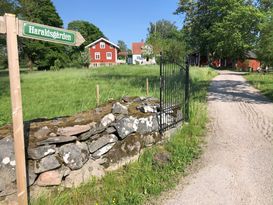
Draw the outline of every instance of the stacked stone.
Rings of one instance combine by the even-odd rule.
[[[65,127],[59,127],[56,132],[52,132],[48,127],[43,127],[37,130],[35,134],[38,136],[43,135],[47,137],[35,144],[38,146],[27,149],[27,162],[28,184],[30,186],[34,184],[40,186],[51,186],[62,185],[66,187],[70,187],[77,186],[88,179],[92,176],[100,177],[104,175],[106,168],[119,161],[123,158],[131,157],[139,153],[141,149],[161,141],[161,137],[158,133],[159,129],[158,116],[159,107],[157,99],[151,98],[140,97],[133,99],[124,96],[122,101],[113,104],[111,113],[106,114],[99,122],[94,122],[84,125],[77,125]],[[16,192],[15,158],[13,148],[13,139],[10,135],[0,140],[0,197],[11,194]],[[139,112],[146,113],[145,117],[137,117],[129,113],[128,107],[133,104],[135,105],[135,111]]]

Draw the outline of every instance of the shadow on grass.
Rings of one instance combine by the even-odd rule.
[[[10,96],[10,89],[9,74],[8,70],[1,70],[0,73],[0,97],[5,96]],[[20,73],[21,74],[27,73],[29,72],[25,70],[21,70]],[[22,84],[22,79],[21,82]]]
[[[6,77],[1,77],[0,75],[0,97],[5,96],[9,96],[10,94],[10,84],[8,76]]]

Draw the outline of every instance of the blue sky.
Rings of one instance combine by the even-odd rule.
[[[130,49],[132,42],[137,42],[143,39],[145,40],[147,35],[147,29],[150,23],[162,19],[170,20],[172,22],[176,22],[176,24],[180,29],[183,22],[181,15],[175,15],[172,13],[176,10],[179,0],[140,0],[136,1],[124,0],[78,0],[74,1],[62,0],[52,0],[59,14],[64,22],[65,28],[69,22],[73,20],[85,20],[90,22],[99,27],[102,31],[112,42],[117,43],[118,40],[123,40]]]

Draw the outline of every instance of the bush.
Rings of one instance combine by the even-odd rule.
[[[62,64],[60,60],[58,59],[57,58],[54,62],[54,66],[51,66],[50,69],[51,70],[57,71],[61,69],[62,68]]]

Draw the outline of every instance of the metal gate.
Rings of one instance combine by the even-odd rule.
[[[160,115],[159,119],[160,129],[160,134],[167,130],[173,127],[177,124],[182,121],[189,121],[189,82],[190,84],[189,77],[189,65],[186,60],[181,64],[176,63],[176,62],[165,59],[163,55],[161,55],[160,60]]]

